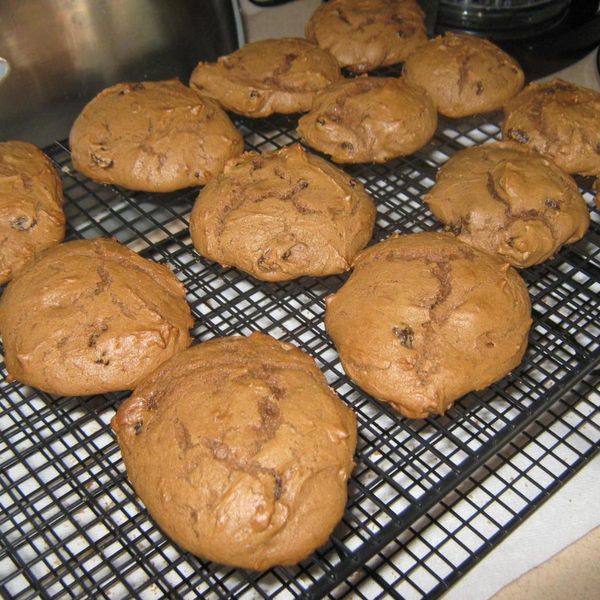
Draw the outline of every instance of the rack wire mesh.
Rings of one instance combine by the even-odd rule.
[[[186,286],[196,325],[192,335],[199,342],[218,336],[262,331],[301,347],[315,358],[331,385],[356,412],[359,425],[359,442],[346,512],[329,542],[298,566],[254,573],[205,562],[177,548],[159,531],[128,483],[117,445],[108,423],[126,393],[80,398],[54,397],[7,380],[4,362],[0,366],[0,540],[0,593],[12,598],[230,598],[359,597],[436,598],[597,452],[600,447],[600,398],[597,391],[599,357],[600,219],[593,205],[589,179],[578,180],[592,211],[592,225],[584,240],[561,251],[553,260],[523,271],[532,299],[534,320],[527,354],[520,367],[485,391],[466,395],[444,416],[415,421],[405,420],[361,391],[347,379],[323,327],[324,298],[342,284],[346,277],[305,278],[281,284],[267,284],[200,258],[192,248],[187,223],[197,188],[170,194],[135,193],[94,183],[72,170],[67,144],[58,142],[45,149],[63,177],[70,239],[111,235],[149,259],[168,264]],[[415,155],[380,165],[351,166],[346,170],[361,179],[379,207],[374,243],[394,231],[413,232],[440,228],[420,199],[434,183],[437,168],[459,149],[500,138],[496,115],[459,121],[442,119],[434,140]],[[270,150],[296,141],[294,116],[254,120],[235,118],[249,149]]]

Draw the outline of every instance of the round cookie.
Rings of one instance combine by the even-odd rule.
[[[335,84],[316,95],[311,111],[299,119],[298,132],[304,141],[314,148],[331,156],[332,160],[339,163],[381,163],[395,157],[411,154],[426,144],[434,134],[437,126],[437,112],[431,100],[425,91],[399,78],[375,77],[362,76]]]
[[[493,43],[485,39],[473,36],[448,33],[430,40],[407,58],[403,66],[403,76],[406,80],[427,90],[437,107],[438,112],[449,117],[463,117],[501,109],[506,102],[520,91],[524,84],[524,73],[516,61]]]
[[[353,274],[337,293],[326,300],[326,329],[336,346],[345,371],[354,382],[374,397],[389,403],[405,417],[424,418],[431,414],[442,414],[460,397],[470,391],[481,389],[502,377],[519,364],[526,348],[531,308],[527,288],[516,270],[496,258],[466,244],[447,233],[419,233],[392,237],[363,251],[356,260]]]
[[[50,161],[42,151],[31,143],[18,141],[0,142],[0,285],[5,284],[21,271],[26,263],[41,251],[62,241],[65,234],[65,217],[63,209],[63,191],[61,181],[54,170]]]
[[[160,364],[189,345],[191,340],[188,330],[193,324],[183,285],[167,267],[145,259],[113,240],[99,239],[68,242],[46,250],[10,283],[0,299],[0,333],[3,339],[6,365],[10,377],[55,395],[87,395],[133,388],[143,378]]]
[[[277,113],[287,114],[308,111],[311,106],[315,93],[342,78],[339,64],[330,53],[301,38],[283,38],[263,40],[247,44],[232,54],[220,57],[217,63],[200,62],[192,73],[190,85],[202,94],[215,99],[228,110],[251,117],[264,117]]]
[[[376,213],[375,205],[361,183],[321,158],[305,151],[298,144],[273,152],[262,154],[251,152],[229,162],[223,173],[213,180],[200,192],[190,218],[190,228],[193,244],[200,254],[222,264],[234,266],[262,281],[285,281],[306,275],[323,276],[348,270],[355,255],[371,239]]]
[[[311,358],[295,347],[255,332],[249,337],[223,337],[199,344],[181,353],[154,371],[121,406],[111,423],[118,436],[129,480],[160,528],[181,547],[207,560],[254,570],[265,570],[275,565],[294,565],[325,542],[343,515],[357,437],[355,417],[331,389]]]
[[[80,172],[95,181],[119,185],[129,189],[156,192],[166,192],[205,183],[220,172],[225,162],[243,151],[243,139],[227,115],[214,100],[206,98],[175,80],[137,83],[119,83],[104,90],[88,103],[75,121],[70,134],[70,142],[73,165]]]
[[[305,34],[307,38],[333,54],[341,66],[358,73],[370,71],[378,67],[396,64],[403,61],[417,48],[427,41],[423,12],[415,0],[332,0],[325,4],[321,4],[311,16],[305,28]]]
[[[502,131],[504,137],[529,146],[554,160],[558,166],[569,173],[600,176],[600,92],[558,79],[554,79],[548,82],[529,84],[523,91],[508,102],[504,108],[505,116]]]
[[[439,170],[436,184],[424,199],[434,215],[463,241],[493,254],[515,266],[522,268],[543,262],[554,255],[562,245],[572,243],[582,238],[589,226],[589,211],[574,180],[549,160],[516,142],[499,142],[469,148],[458,152]]]

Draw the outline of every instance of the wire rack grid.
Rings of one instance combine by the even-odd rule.
[[[597,453],[600,443],[600,399],[597,392],[599,354],[600,218],[594,210],[590,229],[584,240],[561,251],[551,262],[523,271],[532,299],[534,320],[527,355],[519,368],[486,390],[463,397],[445,416],[415,421],[403,419],[385,405],[370,398],[347,379],[323,326],[324,298],[340,287],[346,277],[306,278],[280,284],[261,283],[244,274],[201,259],[192,248],[187,222],[197,189],[168,194],[135,193],[89,181],[72,170],[67,144],[58,142],[45,149],[63,177],[70,239],[111,235],[149,259],[168,264],[186,286],[196,325],[192,332],[197,343],[218,336],[262,331],[301,347],[315,358],[333,388],[357,412],[359,439],[346,513],[327,544],[298,566],[254,573],[205,562],[179,549],[159,531],[130,486],[109,422],[126,393],[81,398],[53,397],[6,379],[5,365],[0,365],[0,540],[0,593],[17,599],[44,598],[285,598],[358,597],[435,598],[492,548],[567,479]],[[346,171],[361,179],[379,207],[374,243],[394,231],[413,232],[440,228],[420,199],[434,183],[437,168],[459,149],[500,138],[496,116],[460,120],[442,120],[433,141],[415,155],[380,165],[351,166]],[[295,116],[254,120],[235,118],[249,149],[270,150],[297,141]],[[589,180],[581,180],[585,199],[593,206]]]

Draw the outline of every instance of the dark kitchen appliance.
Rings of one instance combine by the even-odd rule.
[[[440,0],[437,4],[437,32],[451,31],[463,32],[486,37],[494,41],[520,62],[529,79],[535,79],[557,71],[575,62],[600,44],[600,15],[598,11],[599,0]]]
[[[180,77],[186,84],[193,68],[199,60],[214,60],[220,55],[235,51],[244,40],[237,2],[222,0],[20,0],[1,0],[0,5],[0,57],[10,65],[10,72],[0,83],[0,139],[24,139],[42,146],[64,136],[84,104],[103,88],[116,82]]]

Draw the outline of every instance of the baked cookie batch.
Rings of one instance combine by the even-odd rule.
[[[254,570],[297,563],[325,542],[342,516],[347,498],[347,481],[352,470],[357,437],[355,415],[328,386],[324,376],[309,356],[295,347],[257,332],[247,337],[232,336],[213,339],[181,352],[154,371],[120,407],[112,423],[118,437],[128,475],[138,494],[164,531],[184,548],[207,559]]]
[[[531,84],[520,93],[505,104],[505,117],[502,128],[503,136],[530,147],[551,159],[566,172],[600,177],[600,93],[559,79],[554,79],[548,82]]]
[[[424,90],[407,82],[403,78],[381,77],[364,76],[345,80],[327,88],[316,95],[310,111],[298,120],[298,133],[300,138],[310,146],[328,155],[337,163],[382,163],[392,158],[411,154],[425,145],[432,138],[437,126],[437,113],[433,102]]]
[[[305,28],[305,34],[308,40],[329,51],[338,61],[340,65],[353,72],[360,73],[371,71],[379,67],[401,63],[417,48],[427,41],[423,12],[416,0],[332,0],[319,6],[310,18]]]
[[[426,90],[434,101],[440,114],[450,117],[464,117],[476,114],[498,110],[522,88],[524,83],[524,74],[518,63],[494,44],[484,39],[472,36],[447,33],[429,41],[408,57],[403,66],[403,79]]]
[[[117,84],[101,92],[82,110],[69,135],[74,168],[93,181],[159,193],[203,184],[189,219],[192,242],[201,257],[243,270],[258,280],[276,282],[307,276],[320,277],[352,270],[348,281],[326,301],[325,325],[350,380],[409,419],[444,413],[461,395],[490,385],[518,366],[526,350],[531,318],[529,293],[517,269],[541,263],[584,236],[590,221],[587,207],[570,172],[600,177],[600,93],[558,80],[526,86],[520,65],[489,41],[452,33],[427,40],[423,13],[415,0],[332,0],[318,7],[306,25],[306,39],[284,38],[251,43],[214,63],[199,63],[187,86],[176,80]],[[61,183],[45,154],[27,142],[1,142],[0,147],[0,285],[9,282],[0,299],[0,327],[9,377],[56,395],[86,395],[133,389],[112,420],[131,483],[161,528],[182,547],[206,559],[256,571],[299,562],[326,541],[343,514],[357,437],[355,414],[333,393],[314,361],[300,349],[259,333],[213,339],[190,348],[193,320],[183,286],[172,272],[109,239],[66,242]],[[396,234],[370,247],[377,208],[360,181],[298,144],[263,153],[243,151],[243,139],[225,110],[251,118],[300,113],[297,133],[302,142],[338,163],[381,163],[419,151],[435,135],[439,114],[453,118],[504,109],[503,141],[461,150],[439,169],[437,181],[423,200],[444,229],[441,233]],[[404,62],[402,77],[377,76],[375,68]]]
[[[456,153],[439,169],[436,184],[424,199],[431,211],[446,228],[467,243],[498,256],[515,267],[523,268],[538,264],[553,257],[562,245],[572,243],[582,238],[589,226],[589,211],[574,180],[551,160],[516,142],[504,141],[467,148]]]
[[[325,325],[338,350],[342,364],[349,377],[374,397],[389,403],[400,413],[411,418],[424,418],[432,414],[443,414],[458,398],[475,389],[481,389],[501,378],[520,363],[526,348],[531,319],[531,309],[528,291],[520,274],[497,257],[470,246],[450,234],[441,232],[394,235],[362,252],[357,258],[350,278],[337,293],[327,298]]]
[[[225,109],[250,117],[264,117],[277,113],[286,114],[310,111],[315,94],[330,85],[342,79],[340,66],[335,58],[328,52],[303,39],[295,38],[280,38],[249,43],[230,55],[221,57],[216,63],[200,62],[191,75],[190,86],[205,96],[216,99]]]
[[[75,169],[97,182],[116,184],[130,189],[157,192],[166,192],[205,183],[221,171],[226,161],[242,152],[244,140],[225,112],[214,100],[202,96],[176,80],[168,81],[128,83],[117,84],[104,90],[85,106],[73,125],[69,139]]]
[[[87,395],[133,388],[163,362],[191,344],[189,330],[193,323],[190,309],[185,299],[185,287],[167,267],[145,259],[114,240],[98,238],[90,240],[73,241],[55,246],[43,253],[6,288],[0,300],[0,329],[3,338],[6,364],[10,376],[55,395]]]
[[[25,264],[45,249],[59,243],[64,239],[66,221],[63,209],[63,192],[62,183],[45,154],[31,143],[17,141],[0,142],[0,285],[7,283],[23,269]]]
[[[377,209],[361,183],[319,156],[307,152],[299,145],[291,145],[277,151],[265,153],[249,152],[228,163],[223,172],[203,188],[190,215],[190,231],[193,243],[201,255],[225,265],[234,266],[263,281],[285,281],[306,275],[325,276],[349,270],[355,255],[371,240]]]

